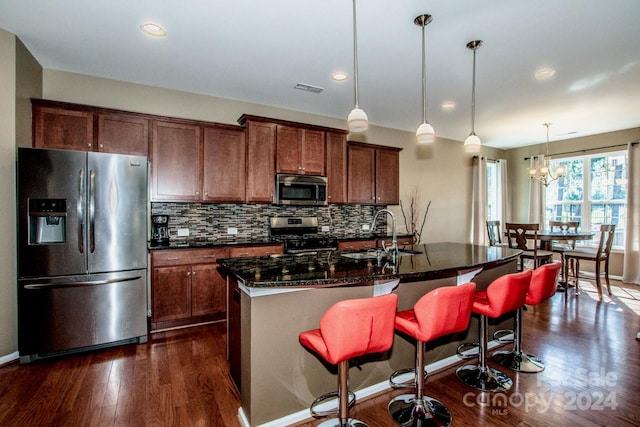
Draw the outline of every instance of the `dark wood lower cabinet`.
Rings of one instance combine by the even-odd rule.
[[[152,251],[152,308],[151,331],[226,319],[226,284],[225,280],[218,271],[216,259],[226,257],[228,253],[228,248],[209,249],[165,250]]]

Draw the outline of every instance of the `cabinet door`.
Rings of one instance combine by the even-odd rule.
[[[197,264],[191,266],[191,315],[196,316],[225,313],[226,309],[226,281],[220,274],[217,269],[217,263],[211,264]]]
[[[202,161],[201,148],[201,131],[199,126],[159,121],[154,121],[153,128],[151,163],[152,183],[152,200],[185,201],[198,201],[202,198],[200,194],[201,182]]]
[[[89,112],[78,111],[34,105],[32,109],[34,134],[33,139],[35,148],[60,149],[88,151],[93,151],[93,114]]]
[[[347,203],[347,154],[346,135],[340,133],[326,132],[326,163],[328,186],[328,199],[329,203]]]
[[[247,131],[247,202],[262,203],[272,203],[275,183],[275,149],[276,125],[271,123],[253,122],[248,122]]]
[[[348,146],[348,200],[350,203],[363,204],[375,204],[376,201],[375,196],[375,148],[357,146]]]
[[[189,318],[191,315],[191,270],[190,266],[175,266],[173,267],[163,267],[153,268],[152,275],[152,319],[153,323]]]
[[[276,130],[276,169],[277,173],[284,173],[301,174],[303,173],[301,161],[301,151],[302,129],[294,127],[281,125],[277,125]]]
[[[148,156],[149,136],[149,120],[131,116],[114,114],[98,114],[98,144],[97,151],[109,153],[115,153],[135,155]]]
[[[212,202],[243,202],[245,198],[246,160],[246,144],[245,133],[239,129],[238,131],[206,127],[204,131],[203,154],[203,173],[202,200]]]
[[[309,175],[318,175],[325,176],[325,132],[314,130],[302,129],[301,150],[301,163],[302,171],[301,173]]]
[[[376,151],[376,182],[375,186],[376,190],[376,203],[383,205],[395,205],[399,204],[399,153],[395,150],[387,150],[378,148]]]

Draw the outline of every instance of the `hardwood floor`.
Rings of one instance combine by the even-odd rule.
[[[153,334],[147,344],[124,346],[25,365],[11,364],[0,368],[0,426],[239,426],[236,413],[240,402],[228,378],[225,343],[225,327],[223,323]],[[523,313],[523,349],[544,359],[547,368],[540,374],[520,374],[501,368],[515,381],[512,389],[503,394],[480,393],[461,384],[455,375],[455,366],[431,375],[426,386],[426,394],[441,400],[451,410],[454,425],[531,426],[640,426],[640,345],[634,338],[640,329],[640,287],[612,283],[614,296],[598,303],[596,289],[588,281],[581,281],[580,295],[559,293],[550,300]],[[390,398],[409,391],[397,389],[356,403],[350,414],[374,427],[393,425],[385,409]],[[320,420],[310,420],[297,426],[315,426]]]

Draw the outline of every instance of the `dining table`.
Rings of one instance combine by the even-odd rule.
[[[566,241],[570,242],[575,241],[591,240],[595,235],[595,233],[591,231],[560,231],[542,230],[537,233],[538,240],[540,241],[540,249],[553,251],[553,241]]]

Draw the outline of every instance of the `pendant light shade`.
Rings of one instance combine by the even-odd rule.
[[[473,70],[472,93],[472,101],[471,124],[471,132],[464,142],[465,153],[480,153],[481,141],[475,132],[475,97],[476,75],[476,50],[483,44],[482,40],[475,40],[467,43],[466,47],[473,50]]]
[[[425,48],[426,43],[425,40],[425,28],[432,20],[432,16],[428,14],[424,14],[414,18],[414,23],[422,28],[422,105],[423,121],[416,131],[417,142],[420,144],[432,143],[435,138],[435,132],[432,126],[428,123],[426,115],[426,70],[425,59],[426,55]]]
[[[357,37],[356,14],[356,0],[353,0],[353,33],[354,55],[354,82],[355,102],[355,106],[348,116],[347,121],[348,128],[350,132],[362,132],[368,130],[368,118],[366,113],[359,106],[358,69],[357,46]]]

